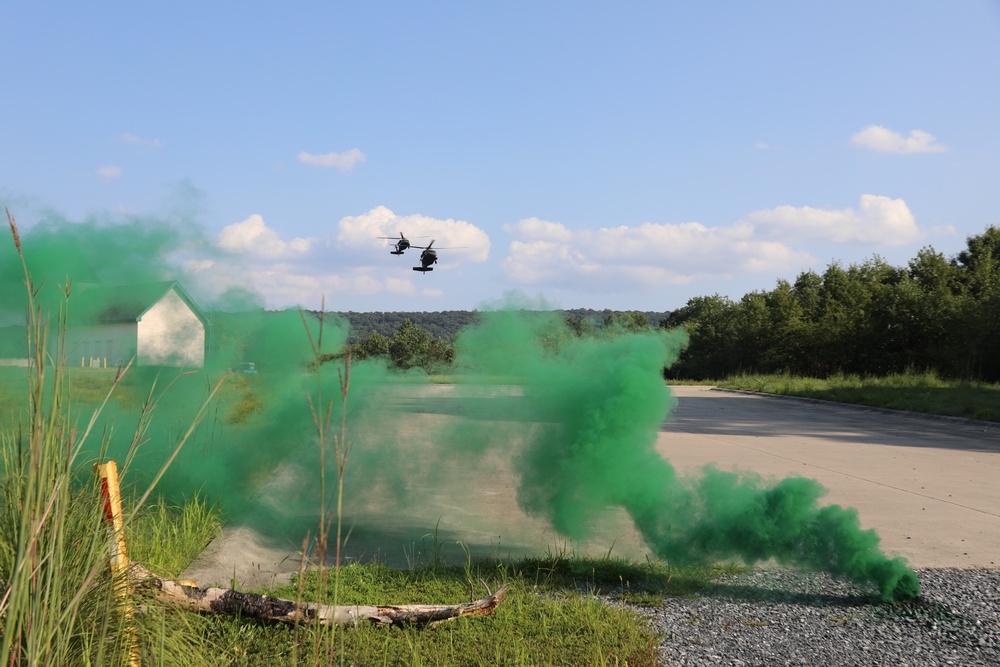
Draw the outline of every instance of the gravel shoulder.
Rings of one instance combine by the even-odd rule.
[[[763,569],[726,577],[698,595],[668,599],[659,607],[634,607],[636,613],[648,618],[663,636],[660,647],[664,665],[696,666],[713,665],[766,666],[783,665],[838,666],[885,665],[918,667],[944,665],[979,666],[1000,665],[1000,570],[925,569],[916,571],[923,591],[919,599],[904,603],[883,603],[874,590],[865,590],[825,575],[784,570]]]

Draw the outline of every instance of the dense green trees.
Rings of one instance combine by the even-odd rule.
[[[354,358],[363,359],[381,356],[386,357],[391,364],[401,369],[407,370],[418,366],[430,371],[438,370],[450,364],[454,357],[454,348],[451,342],[438,338],[433,338],[428,332],[416,325],[409,318],[405,318],[391,338],[373,330],[364,338],[348,347]]]
[[[479,321],[480,311],[357,312],[351,311],[335,313],[350,323],[349,343],[356,344],[374,332],[391,339],[406,319],[412,323],[427,332],[432,338],[450,341],[464,328]],[[563,309],[559,311],[567,318],[572,319],[580,327],[584,328],[625,317],[634,323],[658,325],[669,316],[669,312],[652,311],[648,312],[631,311],[626,314],[620,311],[584,309]]]
[[[360,312],[348,311],[337,313],[350,323],[350,336],[348,342],[354,344],[374,332],[391,339],[406,320],[424,330],[433,338],[451,340],[463,328],[478,321],[478,311],[388,312]]]
[[[833,262],[822,275],[809,271],[799,275],[793,285],[781,280],[772,291],[748,293],[738,302],[718,295],[692,298],[662,324],[669,327],[683,326],[690,334],[690,345],[667,376],[679,378],[718,378],[738,372],[783,373],[823,377],[836,372],[879,375],[910,370],[933,371],[945,377],[1000,381],[1000,228],[991,226],[982,234],[968,237],[966,248],[950,260],[931,248],[924,248],[905,268],[893,267],[879,257],[845,267]]]

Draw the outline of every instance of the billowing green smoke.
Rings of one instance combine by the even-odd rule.
[[[400,538],[418,508],[461,512],[448,504],[449,494],[466,493],[488,476],[510,475],[512,488],[493,492],[515,494],[524,521],[544,519],[558,535],[585,541],[609,509],[623,509],[655,555],[673,562],[697,562],[738,557],[751,564],[769,558],[874,583],[886,599],[918,595],[918,581],[902,560],[885,557],[874,532],[861,530],[854,510],[818,504],[824,491],[817,481],[795,477],[772,484],[753,475],[708,469],[695,478],[681,478],[655,448],[659,427],[676,402],[663,382],[662,368],[675,360],[685,341],[682,334],[662,330],[633,333],[605,328],[580,338],[553,312],[491,309],[456,339],[457,359],[448,385],[433,384],[422,371],[399,373],[379,361],[351,363],[346,412],[341,414],[341,382],[347,379],[344,359],[317,365],[315,356],[339,352],[347,335],[344,321],[304,316],[297,310],[265,313],[250,288],[229,289],[227,304],[211,303],[206,367],[187,374],[176,368],[138,367],[129,372],[102,415],[98,432],[84,453],[92,459],[102,454],[129,463],[125,483],[141,490],[174,451],[204,401],[228,368],[253,360],[259,373],[226,375],[205,416],[161,483],[160,490],[177,500],[198,492],[221,504],[230,520],[253,524],[266,538],[298,546],[307,530],[315,534],[321,509],[331,507],[336,476],[336,452],[348,450],[346,520],[357,536],[387,526],[381,540]],[[155,221],[89,221],[75,225],[53,219],[22,233],[22,245],[44,303],[55,308],[67,276],[76,284],[112,286],[182,278],[168,261],[173,252],[207,245],[200,232]],[[24,311],[22,276],[12,243],[0,244],[0,325],[13,332]],[[84,391],[99,375],[74,374],[77,418],[83,423],[103,394]],[[0,357],[13,356],[8,340]]]
[[[99,456],[117,459],[126,473],[123,483],[141,493],[175,451],[224,374],[244,360],[256,363],[260,376],[230,374],[222,383],[192,435],[180,450],[158,490],[177,501],[198,492],[221,503],[228,517],[236,519],[254,510],[261,485],[296,451],[309,445],[314,452],[318,438],[307,398],[311,393],[321,400],[310,365],[317,355],[310,341],[321,342],[318,318],[297,311],[263,312],[253,291],[236,285],[207,306],[206,357],[204,367],[188,368],[134,364],[121,380],[82,453],[84,467]],[[176,255],[196,251],[207,257],[219,256],[196,226],[145,218],[92,218],[76,224],[49,214],[36,224],[20,226],[20,243],[39,305],[50,321],[48,352],[57,355],[57,338],[68,342],[61,361],[70,368],[72,415],[77,424],[85,424],[114,381],[118,358],[109,359],[107,369],[79,369],[94,353],[83,354],[72,346],[78,331],[91,329],[123,297],[132,297],[142,286],[186,278],[177,267]],[[8,235],[0,247],[0,360],[0,383],[22,389],[27,370],[15,363],[27,356],[24,273],[13,239]],[[347,338],[346,323],[330,316],[323,327],[322,348],[337,350]],[[3,428],[14,428],[27,411],[12,399],[1,404]],[[67,330],[57,330],[57,313],[68,312]],[[18,395],[13,391],[4,391],[4,399]]]
[[[154,219],[134,218],[122,220],[95,216],[78,223],[70,223],[50,213],[29,228],[21,228],[25,257],[42,304],[55,309],[68,282],[78,285],[122,285],[176,279],[178,271],[168,263],[169,256],[187,247],[203,245],[203,241],[196,230]],[[0,283],[5,288],[0,294],[0,323],[9,325],[11,312],[23,319],[24,292],[22,267],[10,238],[5,233],[5,240],[0,246]]]
[[[458,341],[459,363],[479,373],[517,376],[539,423],[517,460],[519,504],[530,514],[543,514],[561,534],[584,539],[597,514],[609,507],[624,507],[655,554],[672,562],[701,562],[737,556],[750,564],[767,559],[824,570],[860,582],[874,582],[885,599],[916,597],[919,592],[918,580],[902,559],[889,559],[879,550],[876,532],[861,529],[856,511],[833,505],[821,507],[818,501],[826,491],[816,480],[792,477],[772,485],[750,473],[740,475],[707,468],[697,479],[681,479],[655,449],[658,430],[675,401],[662,379],[661,369],[675,360],[683,341],[676,332],[625,334],[602,338],[575,338],[556,321],[510,312],[485,313],[483,324],[463,333]]]

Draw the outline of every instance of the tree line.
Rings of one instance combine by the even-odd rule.
[[[341,311],[336,314],[345,319],[350,325],[348,343],[355,344],[366,338],[374,331],[391,339],[407,319],[433,338],[451,341],[464,328],[479,321],[480,311],[450,311],[372,312]],[[581,309],[562,309],[557,311],[567,318],[581,321],[602,322],[608,318],[620,315],[624,311]],[[644,311],[640,313],[654,326],[659,324],[670,315],[669,311]]]
[[[335,354],[324,355],[324,361],[340,359],[350,353],[353,359],[384,358],[391,365],[404,370],[420,367],[429,372],[443,372],[448,370],[455,356],[454,337],[436,337],[408,317],[404,317],[396,330],[388,336],[373,328],[366,336],[349,338],[343,350]],[[525,311],[526,316],[533,314],[548,316],[555,312],[564,319],[566,326],[557,331],[546,333],[540,342],[543,346],[558,347],[561,338],[601,335],[616,335],[622,332],[649,331],[655,325],[650,321],[647,313],[635,311],[594,311],[586,309],[571,311]],[[661,323],[669,313],[656,313],[663,316],[655,321]],[[603,317],[597,317],[595,313],[603,313]],[[351,321],[352,330],[355,324]]]
[[[991,225],[981,234],[968,237],[965,249],[950,258],[926,246],[904,267],[893,267],[876,255],[864,262],[845,267],[835,261],[821,274],[811,271],[802,272],[792,283],[780,279],[771,291],[750,292],[737,301],[717,295],[693,298],[684,307],[673,312],[662,325],[687,329],[691,341],[676,365],[667,370],[667,377],[690,379],[715,379],[738,373],[789,373],[802,376],[825,377],[837,373],[877,376],[910,371],[937,373],[940,377],[1000,382],[1000,228]]]

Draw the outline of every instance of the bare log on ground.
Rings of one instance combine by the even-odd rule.
[[[506,584],[486,598],[454,605],[341,605],[337,606],[304,603],[251,593],[244,593],[224,588],[199,588],[159,577],[133,562],[130,575],[136,585],[152,589],[158,599],[169,602],[198,613],[234,614],[289,623],[309,623],[318,621],[322,625],[358,625],[362,623],[398,626],[430,626],[462,616],[479,616],[492,614],[506,596]]]

